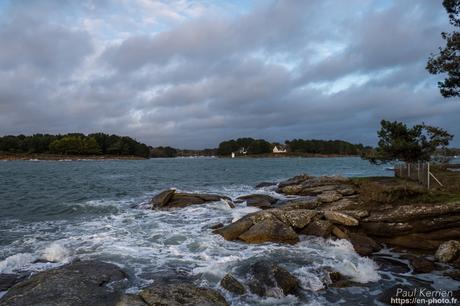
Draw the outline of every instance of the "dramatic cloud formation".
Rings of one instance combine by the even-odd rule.
[[[86,132],[100,131],[132,136],[151,145],[169,145],[185,148],[215,147],[223,139],[248,136],[265,138],[274,141],[296,138],[344,139],[374,145],[380,119],[399,120],[412,124],[422,122],[443,127],[458,135],[453,144],[460,145],[460,126],[458,122],[460,107],[458,99],[444,100],[439,93],[435,83],[440,79],[428,74],[424,69],[428,56],[442,44],[440,33],[449,29],[448,19],[439,1],[336,1],[201,1],[195,0],[157,1],[153,0],[75,1],[3,1],[0,7],[0,134]]]

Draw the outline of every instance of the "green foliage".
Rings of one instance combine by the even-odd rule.
[[[253,141],[252,141],[247,148],[247,153],[250,154],[260,154],[271,153],[272,151],[272,145],[268,142],[262,139],[258,139]]]
[[[160,146],[161,147],[158,147],[151,149],[150,154],[150,156],[154,158],[165,157],[176,157],[178,152],[177,151],[177,150],[173,148],[168,146],[164,147]]]
[[[91,134],[87,136],[80,133],[71,133],[63,135],[35,134],[31,136],[17,135],[19,136],[8,136],[0,137],[0,151],[14,153],[53,153],[58,154],[91,155],[107,154],[118,155],[131,155],[143,157],[149,157],[149,147],[129,137],[122,137],[115,135],[109,135],[101,133]]]
[[[294,139],[290,141],[285,141],[291,152],[299,153],[322,154],[352,155],[356,155],[360,153],[364,148],[361,144],[357,145],[345,141],[339,140],[312,140]]]
[[[442,95],[445,97],[460,97],[460,33],[455,30],[450,33],[442,32],[441,35],[446,42],[446,46],[443,48],[439,47],[439,53],[431,55],[427,63],[426,69],[432,74],[447,74],[446,78],[442,82],[438,82],[438,86]],[[448,14],[451,25],[458,29],[460,26],[460,0],[444,0],[443,4]]]
[[[437,149],[446,147],[454,136],[443,129],[422,124],[416,125],[409,129],[406,124],[396,121],[392,122],[383,120],[381,122],[381,128],[378,132],[379,141],[376,149],[367,153],[363,158],[367,159],[373,163],[386,162],[394,160],[398,160],[406,162],[429,161]]]

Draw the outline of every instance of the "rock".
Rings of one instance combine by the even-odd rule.
[[[26,277],[26,275],[16,274],[0,274],[0,292],[8,290],[11,287],[22,280]]]
[[[323,185],[325,186],[320,186],[310,187],[302,189],[299,193],[302,195],[309,196],[317,196],[323,193],[331,191],[335,191],[337,190],[337,186],[335,185]]]
[[[348,232],[349,239],[357,253],[362,256],[368,256],[373,253],[378,251],[381,249],[380,245],[371,238],[364,234],[352,233],[351,231],[349,234]]]
[[[437,231],[438,232],[443,232],[444,237],[459,237],[460,217],[459,215],[443,215],[443,216],[428,218],[426,219],[414,220],[406,222],[366,222],[367,218],[363,219],[360,223],[363,230],[367,233],[371,235],[387,237],[407,235],[407,234],[424,233]],[[439,238],[431,237],[435,240]]]
[[[226,274],[222,280],[221,279],[220,285],[227,290],[237,295],[242,295],[246,293],[246,290],[244,286],[236,279],[230,274]]]
[[[432,272],[435,268],[435,266],[433,262],[422,257],[418,257],[414,256],[410,259],[410,263],[416,273],[428,273]]]
[[[337,201],[321,205],[321,209],[324,210],[336,211],[351,210],[351,211],[355,209],[358,205],[358,203],[349,199],[345,198],[343,198]]]
[[[315,199],[297,199],[293,200],[290,200],[286,202],[283,203],[279,208],[279,209],[283,210],[287,210],[308,209],[314,209],[318,207],[319,206],[319,202]]]
[[[311,235],[325,238],[329,236],[331,233],[334,226],[333,225],[330,221],[326,220],[314,220],[303,229],[299,232],[302,234],[307,235]]]
[[[374,262],[375,262],[379,265],[379,269],[383,271],[391,272],[401,274],[407,273],[411,271],[411,270],[407,264],[401,261],[383,256],[373,256],[372,258]]]
[[[224,196],[213,194],[186,193],[179,193],[172,190],[166,190],[152,198],[151,202],[152,204],[152,209],[160,209],[181,208],[186,207],[192,205],[201,204],[223,200],[230,206],[232,205],[228,203],[232,200],[229,198]]]
[[[431,203],[427,204],[420,204],[402,205],[389,210],[378,212],[374,212],[368,217],[363,221],[367,222],[406,222],[412,220],[417,220],[427,218],[438,217],[442,215],[452,215],[456,213],[460,213],[460,202],[448,202],[450,203],[434,204]]]
[[[289,185],[291,186],[287,186],[279,188],[278,192],[288,195],[296,195],[300,194],[304,187],[301,185]]]
[[[297,185],[308,180],[314,178],[305,174],[302,174],[289,179],[285,181],[283,181],[278,184],[279,188],[281,188],[292,185]]]
[[[341,210],[342,213],[350,216],[358,220],[359,220],[368,216],[369,216],[369,212],[367,210],[363,209],[358,209],[356,210]]]
[[[212,224],[210,227],[210,229],[219,229],[224,227],[224,224],[220,223],[215,223],[217,224]]]
[[[314,217],[318,215],[318,211],[303,209],[296,210],[289,211],[277,210],[273,210],[272,213],[280,220],[287,225],[298,229],[302,229],[311,222]]]
[[[127,294],[122,296],[116,305],[117,306],[147,306],[147,305],[140,296],[135,295],[131,294]]]
[[[273,182],[262,182],[258,184],[254,187],[257,188],[261,188],[273,186],[277,185],[277,183]]]
[[[224,201],[229,207],[233,209],[234,208],[236,207],[234,203],[230,200],[224,199],[221,200]]]
[[[249,287],[252,292],[262,297],[266,296],[279,298],[284,295],[293,294],[298,287],[298,280],[286,270],[273,263],[263,260],[255,263],[249,268],[250,278]]]
[[[245,201],[247,205],[248,206],[252,206],[257,207],[263,209],[271,208],[273,204],[277,203],[277,199],[272,197],[268,195],[260,194],[251,194],[253,195],[249,195],[238,197],[238,200]]]
[[[390,238],[380,238],[379,240],[384,243],[389,245],[394,246],[402,247],[408,249],[432,250],[436,250],[442,242],[438,240],[422,239],[424,235],[415,234],[410,235],[398,236]]]
[[[261,243],[268,242],[287,243],[294,244],[298,242],[299,240],[298,236],[293,229],[280,221],[274,218],[270,219],[266,219],[262,221],[255,224],[242,234],[238,238],[248,243]]]
[[[460,253],[460,242],[455,240],[449,240],[451,241],[447,241],[440,245],[438,249],[435,254],[435,258],[439,261],[445,263],[453,262],[455,260],[459,257]]]
[[[324,214],[325,218],[333,223],[348,226],[357,226],[359,223],[359,221],[352,217],[348,215],[339,212],[331,211],[325,211]]]
[[[243,218],[222,228],[213,231],[213,233],[221,235],[224,239],[229,240],[233,240],[237,239],[240,235],[247,231],[248,229],[254,225],[254,222],[248,218],[243,217]]]
[[[175,193],[175,190],[171,189],[170,190],[166,190],[158,194],[151,199],[151,205],[152,209],[155,208],[160,208],[165,206],[170,200]]]
[[[215,290],[207,288],[200,288],[188,283],[172,283],[164,284],[160,283],[144,289],[140,293],[140,295],[145,302],[149,305],[162,305],[175,306],[186,305],[190,306],[194,305],[207,306],[226,306],[228,304],[222,295]]]
[[[67,305],[71,306],[75,305],[115,305],[121,294],[116,288],[126,277],[125,273],[118,267],[112,264],[96,261],[79,261],[54,269],[43,271],[31,276],[31,277],[16,284],[0,299],[0,305],[4,306],[13,305]]]
[[[345,188],[341,188],[337,190],[341,195],[346,196],[350,196],[355,194],[356,192],[356,190],[350,187],[343,187]]]
[[[323,203],[328,203],[335,202],[341,199],[342,199],[343,196],[339,193],[336,191],[327,191],[323,193],[322,193],[317,196],[318,200]]]
[[[347,234],[339,228],[337,226],[333,226],[332,231],[332,232],[337,238],[342,239],[347,239],[349,238]]]

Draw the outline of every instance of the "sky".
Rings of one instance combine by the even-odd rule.
[[[403,121],[410,125],[422,122],[441,127],[456,135],[452,144],[460,147],[460,98],[444,99],[435,84],[443,77],[430,75],[425,69],[427,58],[443,44],[440,33],[451,29],[440,0],[390,0],[280,0],[230,1],[214,0],[148,0],[12,1],[0,0],[0,135],[16,134],[85,132],[103,132],[129,136],[153,146],[165,145],[194,149],[217,146],[220,141],[241,137],[261,138],[279,142],[289,139],[339,139],[370,145],[377,144],[377,132],[381,119]]]

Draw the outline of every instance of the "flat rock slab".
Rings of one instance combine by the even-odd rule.
[[[271,208],[273,204],[274,204],[279,200],[275,198],[268,195],[260,194],[254,194],[250,195],[247,195],[236,198],[240,201],[245,201],[247,205],[247,206],[251,206],[258,207],[262,209],[264,209]]]
[[[145,289],[140,292],[140,295],[145,302],[149,305],[158,305],[179,306],[183,305],[192,306],[198,305],[203,306],[227,306],[228,304],[223,296],[215,290],[207,288],[203,288],[187,283],[171,283],[167,284],[157,284]]]
[[[54,269],[43,271],[31,276],[31,277],[16,284],[0,299],[0,305],[5,306],[35,305],[39,306],[52,305],[80,306],[85,305],[104,306],[115,305],[121,296],[120,291],[116,290],[117,284],[121,285],[121,281],[125,279],[126,275],[120,268],[115,265],[103,262],[95,261],[79,261]]]
[[[300,241],[297,234],[293,229],[277,219],[273,218],[274,219],[266,219],[262,221],[257,223],[250,228],[245,232],[238,237],[240,239],[248,243],[259,243],[270,242],[285,243],[294,244]]]

